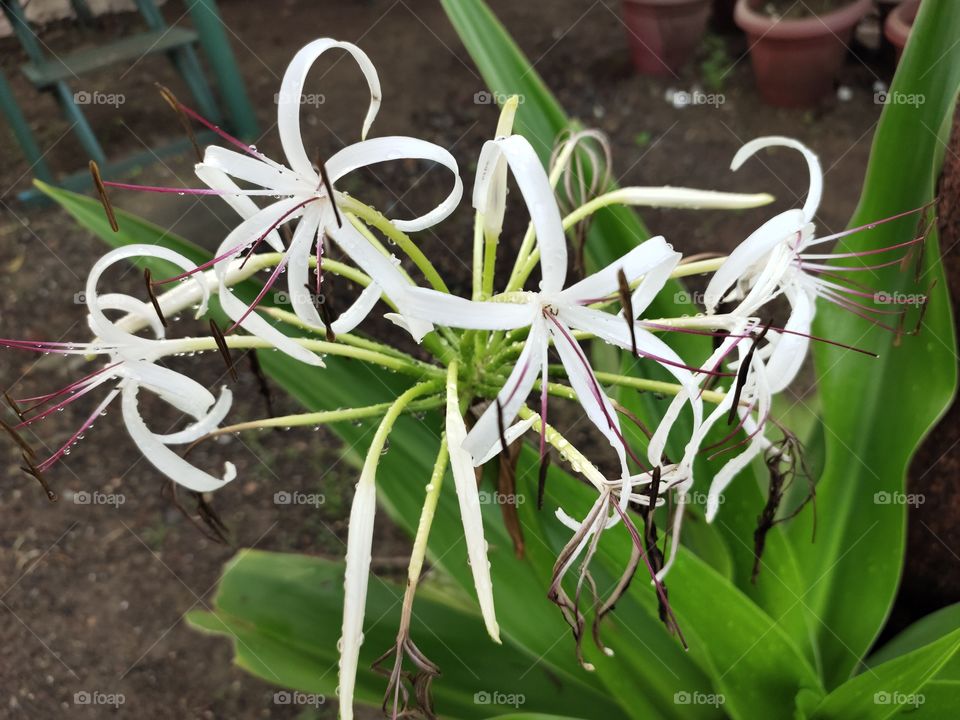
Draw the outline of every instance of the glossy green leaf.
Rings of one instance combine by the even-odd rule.
[[[955,630],[935,642],[868,669],[863,673],[846,682],[824,699],[812,716],[812,720],[883,720],[897,715],[901,710],[909,713],[925,704],[925,687],[960,650],[960,630]],[[945,718],[956,714],[956,704],[954,700],[951,714],[938,716]]]
[[[860,673],[932,643],[938,639],[960,629],[960,602],[937,610],[912,624],[868,657]],[[940,671],[934,680],[946,683],[960,683],[960,653],[958,653]],[[960,704],[960,695],[953,695],[954,709]]]
[[[826,453],[824,473],[817,488],[817,543],[809,545],[812,517],[806,513],[790,528],[806,579],[804,600],[818,619],[818,633],[828,687],[842,683],[858,665],[885,621],[895,594],[903,559],[906,512],[903,501],[905,471],[917,445],[949,404],[955,390],[957,369],[951,312],[935,232],[927,242],[921,283],[914,285],[913,274],[893,267],[878,270],[868,284],[888,292],[926,292],[935,280],[921,335],[904,337],[898,346],[890,334],[835,306],[820,304],[815,332],[837,341],[877,351],[882,355],[876,361],[820,342],[815,345]],[[858,226],[925,205],[933,199],[947,121],[952,115],[960,79],[960,4],[949,0],[924,1],[890,91],[891,97],[920,97],[918,104],[892,103],[885,105],[876,133],[861,200],[850,225]],[[915,237],[918,217],[913,216],[852,235],[839,244],[843,252],[883,247]]]
[[[343,599],[343,564],[304,555],[242,550],[227,566],[210,611],[193,611],[187,618],[197,628],[233,638],[236,664],[269,682],[307,693],[318,693],[333,701],[337,682],[339,622]],[[507,642],[502,647],[490,642],[478,617],[436,596],[426,585],[416,600],[411,633],[421,650],[442,668],[443,677],[433,683],[435,708],[442,717],[473,718],[510,714],[521,704],[548,712],[573,712],[585,716],[598,711],[609,717],[619,717],[618,710],[607,698],[589,687],[557,677],[551,667]],[[358,677],[358,698],[362,703],[381,704],[386,679],[370,668],[373,661],[394,644],[404,587],[374,579],[367,594],[368,618]]]

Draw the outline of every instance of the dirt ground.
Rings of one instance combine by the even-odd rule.
[[[108,414],[52,475],[61,501],[50,505],[34,483],[19,472],[16,453],[4,449],[0,502],[0,718],[109,717],[114,708],[75,704],[75,692],[122,693],[126,702],[115,714],[151,718],[260,718],[311,717],[301,708],[274,704],[272,688],[232,667],[227,642],[194,634],[180,619],[187,610],[208,604],[223,564],[234,551],[206,540],[160,495],[160,476],[141,460],[113,413]],[[850,96],[809,112],[776,110],[759,104],[740,36],[713,37],[695,62],[676,78],[650,81],[632,73],[616,2],[567,0],[490,3],[570,113],[611,135],[615,175],[622,184],[664,184],[774,193],[778,210],[795,205],[806,189],[806,168],[794,154],[772,153],[730,174],[728,164],[741,142],[764,133],[795,136],[817,150],[826,171],[826,191],[817,224],[827,232],[842,229],[855,206],[878,113],[873,84],[890,79],[890,67],[865,55],[849,59],[842,81]],[[278,80],[295,49],[325,34],[361,44],[380,71],[385,101],[372,135],[411,134],[452,148],[469,189],[478,149],[496,126],[497,109],[476,99],[484,87],[438,4],[421,0],[358,0],[334,3],[294,0],[260,3],[221,0],[222,16],[265,135],[256,144],[270,155],[280,149],[273,127]],[[240,478],[215,498],[237,546],[341,556],[354,475],[340,445],[326,431],[246,435],[204,452],[236,461]],[[72,300],[102,245],[51,207],[23,207],[15,194],[29,187],[30,171],[9,133],[0,131],[0,314],[1,336],[85,339],[82,308]],[[89,116],[112,157],[176,138],[177,125],[152,88],[161,81],[186,98],[187,92],[163,59],[147,58],[130,70],[122,68],[92,76],[83,91],[124,94],[120,107],[91,106]],[[351,63],[322,62],[312,76],[325,102],[303,113],[307,137],[327,154],[358,136],[368,93]],[[14,40],[0,42],[0,66],[11,82],[52,165],[60,171],[79,170],[87,160],[51,97],[35,95],[16,67],[25,60]],[[664,233],[683,252],[729,249],[771,212],[767,209],[742,213],[651,211],[643,215],[653,233]],[[209,248],[220,242],[229,214],[216,203],[177,197],[115,195],[116,205],[140,213]],[[446,176],[407,165],[378,170],[378,178],[412,190],[397,207],[393,196],[357,183],[387,214],[410,215],[446,188]],[[80,367],[6,352],[0,364],[0,386],[33,396],[67,383]],[[426,253],[438,257],[455,290],[470,282],[461,266],[469,251],[471,215],[465,203],[452,222],[420,239]],[[42,40],[53,49],[95,44],[138,27],[136,15],[105,17],[94,29],[59,23],[42,29]],[[374,564],[387,573],[403,567],[406,542],[387,522],[379,522]],[[191,184],[192,155],[145,167],[137,182]],[[252,378],[245,374],[236,389],[236,418],[262,417],[262,402]],[[83,421],[83,411],[69,408],[46,421],[41,440],[52,445]],[[327,502],[318,509],[273,504],[278,489],[324,493]],[[696,89],[724,97],[722,103],[675,108],[668,95]],[[74,501],[81,490],[123,496],[122,506],[86,505]],[[171,0],[163,10],[169,21],[187,23],[181,2]],[[215,384],[222,369],[210,362],[202,379]],[[332,698],[317,717],[336,717]],[[513,216],[506,229],[515,235],[524,223]],[[293,402],[279,398],[280,409],[294,410]],[[116,280],[134,288],[133,276]]]

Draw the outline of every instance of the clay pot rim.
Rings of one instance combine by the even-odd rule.
[[[873,0],[856,0],[845,6],[819,16],[796,19],[784,19],[776,20],[754,10],[751,4],[760,4],[764,0],[737,0],[734,15],[735,23],[745,32],[775,39],[805,39],[846,30],[854,25],[868,13],[873,4]]]
[[[887,17],[884,26],[884,34],[891,43],[900,48],[904,47],[912,28],[913,23],[919,10],[920,0],[902,0],[890,13]]]

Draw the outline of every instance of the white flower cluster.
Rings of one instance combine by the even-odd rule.
[[[511,131],[516,102],[507,100],[497,135],[480,150],[472,199],[477,218],[473,255],[474,291],[470,299],[453,296],[407,234],[434,226],[458,208],[463,190],[457,163],[447,149],[409,136],[365,139],[381,104],[380,80],[368,56],[352,44],[322,38],[299,50],[287,69],[278,95],[278,130],[286,162],[276,162],[177,104],[178,111],[216,131],[231,147],[209,146],[195,170],[205,189],[153,188],[108,182],[98,185],[104,198],[108,187],[221,196],[241,217],[209,262],[199,266],[175,252],[151,245],[132,245],[110,252],[93,266],[85,291],[92,342],[73,344],[2,340],[8,348],[106,358],[103,368],[52,394],[13,402],[22,422],[6,428],[20,445],[27,471],[40,479],[119,394],[126,427],[142,453],[160,472],[194,492],[216,491],[237,474],[231,463],[219,478],[192,465],[170,447],[194,442],[217,430],[230,410],[231,392],[224,387],[218,399],[196,381],[157,362],[168,356],[217,349],[229,358],[229,348],[274,348],[308,365],[323,366],[322,354],[339,352],[423,376],[408,392],[377,411],[384,417],[360,477],[350,517],[339,691],[343,718],[350,718],[372,548],[377,461],[395,418],[418,404],[445,408],[446,432],[437,470],[441,479],[447,451],[459,500],[469,560],[484,621],[491,637],[500,640],[475,471],[528,432],[538,433],[543,461],[551,444],[597,491],[596,503],[583,518],[555,510],[573,537],[558,561],[551,597],[578,616],[562,589],[562,578],[577,561],[585,568],[602,532],[625,522],[640,545],[629,512],[637,509],[645,523],[671,493],[676,499],[667,557],[656,548],[656,536],[641,552],[666,605],[660,581],[675,560],[685,503],[695,482],[695,461],[711,428],[725,420],[736,451],[710,480],[705,517],[712,520],[733,477],[759,454],[785,452],[769,438],[772,398],[794,380],[808,351],[817,298],[825,298],[882,325],[884,314],[903,316],[903,310],[867,305],[868,291],[841,273],[893,264],[836,266],[825,259],[854,256],[808,252],[840,235],[815,238],[812,222],[822,194],[822,174],[815,154],[793,139],[770,137],[747,143],[733,159],[733,170],[763,147],[783,146],[800,150],[809,165],[810,183],[804,207],[773,216],[725,258],[686,259],[661,236],[645,240],[610,265],[572,282],[566,233],[604,204],[728,208],[756,207],[773,198],[676,188],[626,188],[605,193],[562,218],[554,188],[577,148],[573,140],[556,153],[549,176],[529,142]],[[359,141],[324,160],[309,155],[300,132],[300,110],[306,76],[315,59],[332,48],[344,50],[356,60],[369,86],[370,102]],[[390,221],[335,186],[355,169],[403,159],[434,162],[449,170],[453,181],[447,199],[420,218]],[[607,394],[582,342],[596,338],[664,370],[675,382],[649,384],[674,396],[641,453],[632,449],[620,421],[625,409]],[[40,461],[18,431],[102,386],[112,386],[82,427],[50,458]],[[601,472],[588,447],[574,448],[546,421],[549,395],[573,399],[612,448],[619,469],[611,476]],[[532,222],[505,290],[493,292],[493,266],[505,212],[509,174],[519,189]],[[100,294],[99,277],[115,262],[148,258],[174,264],[181,274],[149,283],[150,302],[120,293]],[[388,318],[436,351],[438,365],[432,367],[379,343],[350,335],[383,300],[392,308]],[[648,308],[673,277],[711,272],[703,313],[679,317],[649,317]],[[165,339],[165,317],[192,307],[203,317],[212,294],[232,323],[224,333],[212,322],[213,338]],[[169,435],[150,431],[138,411],[138,392],[144,387],[191,418],[191,425]],[[324,271],[342,275],[364,286],[355,302],[334,318],[322,294]],[[716,350],[707,358],[682,358],[664,338],[673,332],[714,336]],[[233,288],[264,268],[273,268],[253,302],[242,299]],[[423,273],[431,287],[420,287],[374,230],[388,237]],[[292,314],[261,302],[285,272]],[[767,320],[769,303],[782,295],[789,303],[789,317],[778,327]],[[327,242],[338,245],[348,264],[326,258]],[[539,268],[538,289],[526,289],[528,276]],[[669,441],[684,449],[679,457],[666,458]],[[482,409],[469,430],[464,410]],[[876,253],[913,247],[922,237]],[[526,404],[538,386],[538,412]],[[151,289],[178,280],[159,297]],[[681,415],[690,417],[678,439]]]

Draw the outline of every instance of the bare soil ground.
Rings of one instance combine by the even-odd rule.
[[[0,718],[109,717],[113,708],[75,704],[75,692],[122,693],[126,702],[115,714],[151,718],[277,718],[301,716],[302,708],[274,704],[272,688],[232,667],[228,643],[195,634],[180,619],[186,611],[209,603],[220,571],[233,550],[207,541],[160,496],[161,478],[138,455],[114,414],[104,417],[53,475],[61,501],[50,505],[34,483],[19,472],[16,452],[4,449],[0,503]],[[732,174],[728,163],[741,142],[761,134],[796,136],[820,153],[828,186],[818,222],[827,231],[842,229],[854,208],[880,106],[874,103],[873,82],[890,78],[890,67],[851,57],[842,77],[853,96],[806,113],[763,107],[754,90],[744,42],[739,36],[716,38],[679,78],[652,81],[633,74],[615,1],[540,0],[521,3],[492,0],[491,4],[570,113],[611,135],[615,176],[623,184],[662,184],[773,192],[779,209],[795,205],[806,189],[805,166],[792,153],[772,153]],[[291,0],[261,3],[222,0],[222,15],[265,136],[256,144],[271,154],[280,150],[273,126],[279,79],[294,50],[315,37],[327,35],[360,43],[380,70],[385,100],[373,134],[411,134],[453,148],[468,186],[479,148],[496,125],[496,106],[475,100],[484,86],[436,2],[375,0],[331,3]],[[354,474],[343,447],[325,432],[294,431],[233,438],[201,460],[228,456],[238,464],[239,480],[216,497],[216,504],[240,546],[341,556]],[[9,133],[0,133],[0,270],[0,336],[85,339],[82,308],[71,300],[103,246],[56,209],[23,207],[14,196],[29,185],[30,172]],[[124,94],[122,106],[91,106],[89,116],[111,156],[142,149],[177,136],[177,124],[151,87],[161,81],[186,98],[186,90],[164,61],[153,58],[90,78],[84,90]],[[350,62],[325,61],[311,74],[324,103],[304,111],[306,134],[326,154],[358,136],[368,93]],[[770,213],[769,209],[739,213],[654,211],[644,213],[646,223],[686,252],[730,249]],[[5,40],[0,61],[53,165],[60,171],[77,170],[87,161],[50,96],[36,96],[16,68],[24,59],[15,41]],[[218,203],[183,198],[118,195],[114,201],[212,249],[225,232],[229,215]],[[404,164],[355,181],[386,213],[409,214],[446,189],[446,176]],[[63,384],[79,370],[55,360],[3,353],[0,385],[29,396]],[[427,254],[443,257],[442,268],[455,288],[465,288],[471,218],[466,202],[454,221],[420,239]],[[137,27],[137,16],[106,17],[92,30],[65,23],[44,28],[40,37],[53,49],[101,42]],[[137,181],[190,185],[192,157],[186,155],[149,166]],[[383,520],[375,550],[380,570],[401,567],[407,543]],[[262,401],[250,376],[236,386],[236,417],[262,417]],[[52,445],[82,421],[83,411],[70,408],[47,421],[41,439]],[[272,494],[281,489],[323,493],[327,501],[319,508],[275,505]],[[676,108],[666,96],[696,88],[723,95],[723,103]],[[81,491],[123,494],[121,507],[78,504],[71,499]],[[181,2],[171,1],[163,10],[169,21],[186,23]],[[377,188],[379,180],[411,191],[401,200]],[[223,370],[214,360],[199,370],[212,385]],[[507,233],[515,237],[526,222],[519,216],[509,218]],[[317,716],[336,717],[332,699]],[[115,281],[136,287],[134,273]],[[280,399],[281,409],[295,410],[292,401]]]

